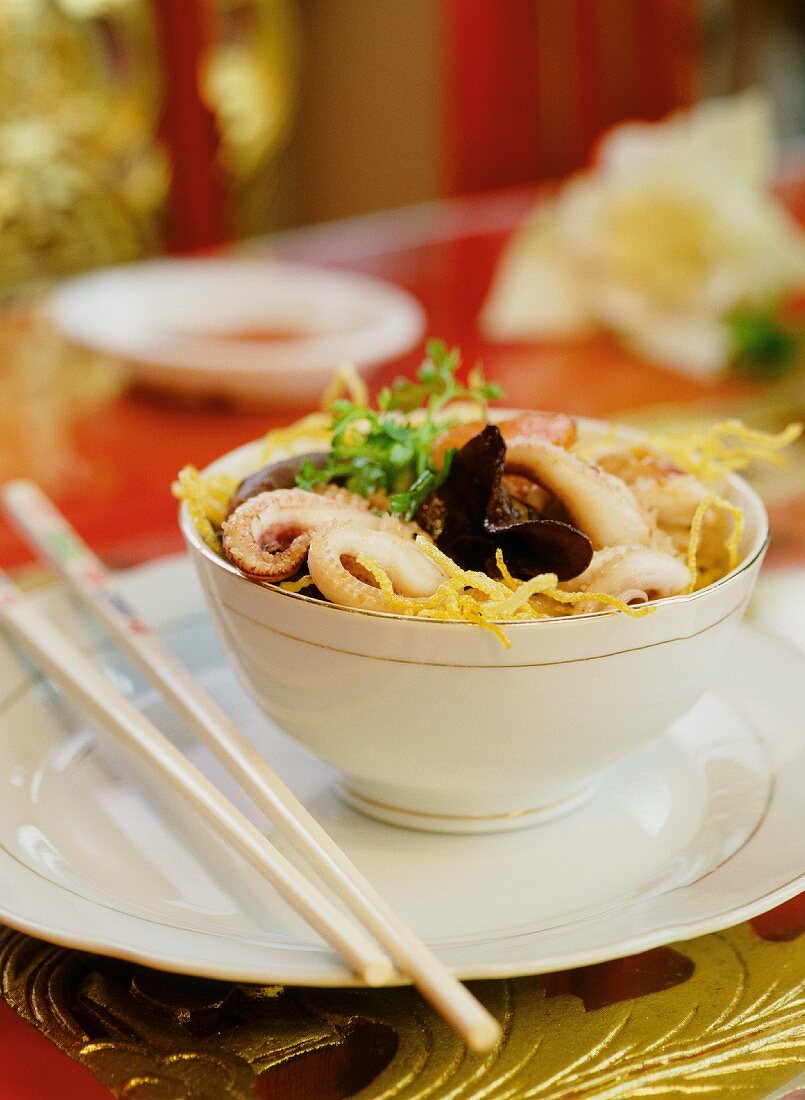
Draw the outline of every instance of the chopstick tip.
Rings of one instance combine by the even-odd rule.
[[[467,1029],[464,1038],[469,1049],[477,1053],[486,1053],[494,1049],[501,1039],[502,1031],[500,1024],[492,1015],[486,1013],[485,1018],[480,1020]]]
[[[19,478],[12,478],[0,483],[0,497],[4,502],[7,500],[11,501],[15,495],[21,492],[27,492],[32,484],[31,480]]]
[[[41,508],[43,499],[46,506],[50,504],[39,485],[30,479],[22,478],[13,478],[0,483],[0,504],[10,520],[16,524],[30,511],[32,506],[36,508]]]
[[[368,962],[363,966],[361,975],[366,984],[372,987],[377,987],[389,984],[395,972],[394,967],[390,960],[384,956],[381,956]]]

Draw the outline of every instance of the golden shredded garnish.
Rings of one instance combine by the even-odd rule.
[[[560,603],[573,605],[585,601],[597,602],[613,608],[615,610],[633,617],[642,617],[654,612],[655,607],[642,605],[634,606],[628,604],[614,596],[606,593],[565,591],[557,589],[546,589],[544,594]]]
[[[321,400],[320,407],[323,412],[329,412],[335,402],[340,399],[345,398],[349,399],[353,404],[364,407],[368,406],[369,398],[368,389],[364,380],[352,364],[344,364],[338,367],[324,391]]]
[[[389,609],[399,610],[403,613],[408,613],[402,609],[407,608],[409,604],[421,602],[401,596],[395,592],[391,580],[385,570],[372,558],[365,554],[361,553],[356,556],[355,561],[371,575],[389,605]]]
[[[449,578],[429,597],[416,599],[401,596],[394,591],[392,582],[383,568],[375,561],[366,555],[360,554],[355,561],[370,573],[385,598],[388,611],[419,617],[447,621],[463,620],[476,624],[492,632],[507,649],[511,643],[500,627],[483,613],[483,605],[457,585],[463,583],[457,575]],[[459,567],[451,563],[456,571],[460,572]],[[474,577],[482,576],[476,573]]]
[[[511,575],[505,562],[501,548],[496,548],[496,564],[504,583],[512,590],[516,589],[520,583]]]
[[[446,573],[451,580],[459,582],[462,588],[470,587],[492,599],[499,599],[509,595],[506,586],[483,573],[465,570],[435,546],[429,539],[422,536],[417,536],[416,542],[421,551]]]
[[[638,617],[651,613],[654,607],[633,607],[607,594],[562,591],[556,587],[558,582],[555,574],[542,574],[525,581],[519,581],[510,574],[500,550],[495,554],[502,579],[498,581],[478,571],[464,570],[423,536],[417,536],[416,542],[422,552],[443,569],[447,577],[429,598],[409,598],[396,593],[388,573],[374,560],[363,553],[356,557],[356,562],[370,574],[386,601],[386,611],[441,621],[465,621],[490,630],[507,649],[511,644],[501,624],[508,622],[535,620],[564,613],[564,605],[572,605],[586,600],[595,601],[632,616]]]
[[[686,558],[689,577],[687,592],[690,593],[711,583],[732,571],[739,562],[739,548],[744,529],[744,510],[714,493],[704,498],[698,505],[691,524],[689,541]],[[723,545],[727,557],[726,564],[700,571],[698,556],[702,530],[706,514],[711,509],[720,509],[733,517],[733,524],[731,532]]]
[[[533,596],[549,592],[554,589],[558,582],[557,574],[541,574],[533,577],[527,581],[521,582],[503,599],[485,605],[485,612],[490,618],[509,619],[528,605],[530,611],[530,602]]]
[[[227,514],[229,501],[238,483],[237,479],[228,474],[202,475],[195,466],[188,465],[178,472],[177,478],[172,487],[172,493],[176,498],[185,502],[192,520],[200,536],[209,547],[218,554],[222,554],[222,545],[219,530]]]
[[[642,445],[666,454],[680,466],[706,483],[720,482],[731,473],[742,471],[755,462],[763,462],[783,467],[789,459],[780,452],[799,438],[803,430],[803,424],[792,423],[779,433],[771,433],[750,428],[739,419],[722,421],[705,429],[692,429],[681,433],[651,434],[641,441]]]
[[[462,618],[469,622],[479,626],[493,634],[506,649],[511,649],[511,642],[503,629],[493,620],[486,618],[483,613],[481,604],[473,603],[471,597],[466,596],[464,600],[459,600],[459,608]]]
[[[301,591],[305,588],[313,584],[313,578],[308,574],[294,581],[284,581],[279,583],[278,587],[288,592],[297,593]]]

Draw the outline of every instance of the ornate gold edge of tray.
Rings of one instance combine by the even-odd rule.
[[[59,948],[6,929],[0,930],[0,992],[9,1005],[118,1096],[138,1100],[249,1100],[256,1096],[323,1100],[349,1097],[433,1100],[445,1096],[490,1100],[657,1096],[666,1100],[696,1095],[758,1100],[788,1082],[805,1063],[805,936],[778,932],[778,939],[761,938],[748,924],[623,960],[554,975],[472,983],[474,989],[504,1024],[503,1041],[490,1056],[471,1055],[413,990],[333,991],[233,984],[169,975],[102,957]]]

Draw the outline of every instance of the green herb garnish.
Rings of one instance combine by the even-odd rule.
[[[765,379],[777,378],[793,368],[800,343],[800,337],[796,332],[786,326],[769,311],[741,310],[728,318],[728,327],[733,350],[735,372],[744,376]]]
[[[431,459],[431,451],[436,438],[457,422],[437,418],[440,411],[451,401],[463,399],[477,403],[482,418],[487,419],[487,401],[500,398],[502,391],[498,385],[486,381],[480,368],[474,369],[465,387],[455,378],[462,361],[458,349],[449,350],[443,341],[433,340],[427,343],[427,357],[418,370],[416,381],[398,379],[379,393],[376,409],[357,405],[347,400],[336,401],[332,407],[332,449],[324,466],[317,470],[310,461],[302,465],[296,484],[308,490],[336,481],[364,497],[383,490],[389,497],[389,511],[407,520],[412,519],[425,498],[441,484],[449,472],[454,452],[448,452],[441,470],[436,469]]]

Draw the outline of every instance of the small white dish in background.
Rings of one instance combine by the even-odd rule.
[[[421,340],[426,320],[421,305],[404,290],[368,276],[320,269],[271,259],[223,257],[196,259],[164,259],[103,270],[71,279],[53,292],[46,310],[59,332],[72,341],[124,359],[133,378],[147,385],[194,395],[220,396],[242,401],[273,401],[289,405],[315,403],[338,365],[351,362],[360,372],[403,355]]]
[[[684,719],[607,771],[596,794],[581,809],[537,828],[485,836],[432,835],[383,825],[349,809],[333,791],[330,770],[285,736],[251,704],[221,652],[190,565],[176,557],[122,575],[121,592],[167,640],[391,905],[458,976],[468,979],[504,977],[590,964],[728,927],[771,908],[805,889],[805,752],[801,715],[805,657],[768,636],[741,626],[722,676]],[[51,941],[189,974],[240,981],[326,986],[353,986],[357,980],[321,940],[165,786],[138,771],[134,756],[115,751],[112,738],[95,728],[16,655],[0,635],[0,922]],[[84,645],[198,766],[263,829],[265,821],[154,693],[83,624],[67,593],[53,584],[34,596],[59,626]],[[617,715],[602,713],[602,734],[617,726]]]

